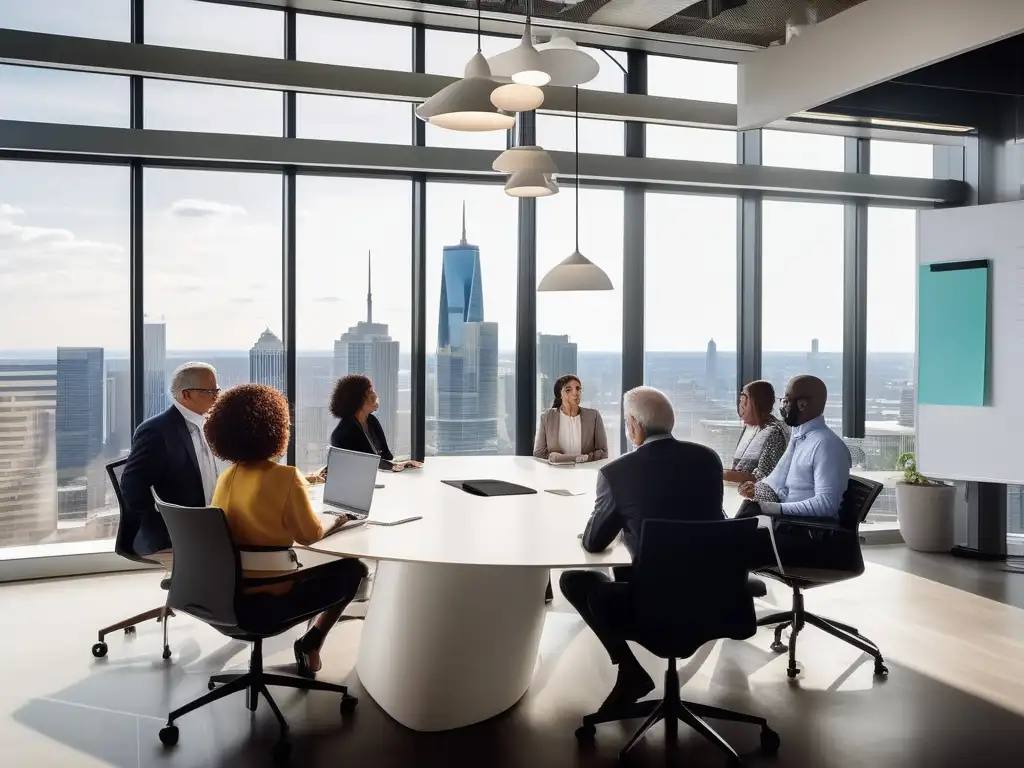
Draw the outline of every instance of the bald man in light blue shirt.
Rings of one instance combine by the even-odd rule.
[[[740,489],[740,494],[757,502],[742,509],[740,515],[763,514],[823,518],[838,518],[839,507],[848,484],[852,463],[850,453],[843,440],[826,425],[823,414],[827,395],[825,384],[817,377],[799,376],[789,382],[781,409],[784,421],[793,428],[788,448],[772,473],[762,481],[744,483]]]

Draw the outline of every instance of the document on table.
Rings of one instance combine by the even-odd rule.
[[[587,492],[573,492],[566,489],[546,489],[546,492],[559,496],[567,497],[582,496]]]

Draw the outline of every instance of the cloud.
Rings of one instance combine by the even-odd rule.
[[[215,201],[189,198],[175,201],[169,208],[173,216],[185,218],[203,218],[221,216],[243,215],[247,212],[243,207]]]
[[[9,217],[19,216],[25,213],[24,209],[16,206],[5,203],[0,203],[0,216]]]
[[[11,268],[40,269],[44,259],[49,259],[46,269],[54,269],[60,262],[53,261],[77,255],[106,255],[110,256],[123,253],[124,247],[114,243],[78,239],[72,231],[66,229],[17,225],[12,222],[0,219],[0,250],[8,251],[14,256],[6,262]]]
[[[323,296],[314,298],[314,302],[327,303],[339,303],[342,301],[340,297],[334,296]]]
[[[74,234],[67,229],[23,226],[17,225],[11,222],[0,220],[0,245],[44,245],[59,242],[69,242],[74,240]]]

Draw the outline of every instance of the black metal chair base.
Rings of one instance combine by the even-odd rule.
[[[773,642],[770,648],[777,653],[789,652],[787,675],[791,680],[800,673],[796,658],[797,637],[806,624],[813,626],[873,657],[874,661],[874,675],[878,677],[887,677],[889,672],[879,648],[874,642],[860,634],[859,630],[851,626],[807,612],[804,608],[804,597],[800,588],[793,588],[793,609],[764,616],[757,621],[758,626],[770,626],[775,625]],[[782,632],[790,628],[789,644],[782,642]]]
[[[353,713],[358,700],[350,695],[346,686],[302,677],[265,672],[263,668],[262,640],[255,640],[252,647],[249,670],[245,672],[216,674],[211,676],[208,683],[210,692],[169,713],[167,724],[159,733],[160,741],[169,747],[177,743],[179,734],[175,721],[187,714],[234,693],[246,691],[246,707],[255,713],[261,694],[267,702],[274,714],[280,728],[280,738],[273,750],[275,760],[286,760],[290,755],[289,726],[280,709],[270,693],[268,686],[286,687],[306,691],[324,691],[342,694],[340,712],[342,716]]]
[[[585,716],[581,727],[577,729],[576,736],[582,743],[594,739],[597,724],[631,719],[646,718],[643,724],[620,752],[619,759],[624,759],[628,753],[657,722],[665,721],[666,739],[675,739],[679,721],[684,723],[696,731],[726,754],[730,768],[741,765],[740,757],[729,743],[709,725],[704,718],[746,723],[760,726],[761,751],[766,754],[776,754],[780,745],[779,736],[769,727],[765,718],[721,708],[685,701],[680,698],[678,674],[672,658],[665,676],[665,693],[663,699],[642,701]]]
[[[100,629],[97,634],[98,640],[92,647],[92,653],[95,658],[105,658],[109,647],[105,641],[106,636],[122,629],[126,636],[136,635],[136,625],[152,620],[163,625],[163,649],[162,658],[166,660],[172,656],[168,642],[167,619],[175,616],[173,611],[165,605],[136,615],[109,626]]]

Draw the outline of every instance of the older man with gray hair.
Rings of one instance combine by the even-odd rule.
[[[704,446],[672,438],[675,410],[665,394],[651,387],[637,387],[624,394],[623,409],[626,433],[636,450],[609,463],[598,471],[596,504],[582,537],[582,547],[589,552],[602,552],[620,535],[633,558],[638,553],[642,523],[647,519],[690,521],[722,520],[723,481],[721,460],[715,452]],[[614,582],[603,571],[564,571],[560,580],[561,591],[596,634],[619,669],[617,682],[601,708],[608,709],[637,701],[654,689],[654,683],[626,644],[629,611],[629,569],[617,569]]]
[[[137,554],[169,562],[170,539],[162,519],[154,505],[151,488],[165,501],[182,506],[203,507],[210,503],[217,480],[216,464],[205,438],[203,427],[206,413],[216,401],[219,391],[215,369],[207,363],[187,362],[173,372],[170,389],[174,401],[167,410],[144,421],[135,432],[130,452],[121,477],[121,488],[125,509],[121,524],[127,526]]]

